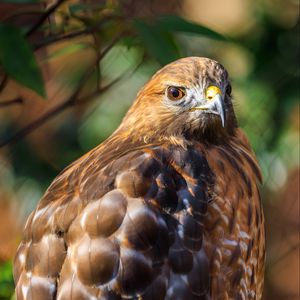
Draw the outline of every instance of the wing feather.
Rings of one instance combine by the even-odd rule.
[[[30,299],[29,294],[34,294],[37,287],[41,288],[40,294],[47,299],[93,299],[93,297],[121,297],[132,298],[143,294],[145,299],[159,299],[157,289],[160,295],[167,295],[169,278],[173,273],[185,275],[195,271],[197,259],[194,254],[201,248],[203,231],[203,217],[207,208],[207,198],[204,191],[208,181],[207,166],[202,157],[197,151],[191,150],[187,153],[165,147],[157,147],[146,151],[138,150],[113,161],[102,169],[98,169],[94,161],[85,156],[82,162],[69,168],[57,178],[48,190],[30,219],[26,227],[27,237],[21,245],[15,263],[15,276],[17,293],[21,299]],[[193,286],[191,276],[187,279]],[[185,288],[189,289],[189,283],[185,283]],[[200,183],[201,191],[196,189]]]
[[[180,146],[165,145],[136,150],[110,161],[106,166],[99,167],[101,157],[96,156],[97,150],[71,166],[54,181],[27,222],[23,241],[17,253],[14,268],[17,299],[45,299],[142,299],[164,299],[168,300],[207,299],[218,297],[245,295],[243,280],[253,281],[239,258],[253,263],[255,259],[254,247],[263,231],[250,230],[247,237],[245,233],[253,222],[262,223],[258,207],[260,200],[256,184],[258,180],[256,164],[244,142],[238,146],[234,143],[220,150],[220,146],[211,147],[209,151],[202,145],[184,148]],[[258,252],[258,259],[263,259],[263,254]]]

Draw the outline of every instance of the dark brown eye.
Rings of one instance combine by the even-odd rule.
[[[167,95],[170,100],[178,100],[182,99],[185,96],[186,92],[185,94],[185,89],[180,87],[174,87],[170,86],[172,87],[168,87],[167,91]]]

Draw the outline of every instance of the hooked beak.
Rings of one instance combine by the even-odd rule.
[[[192,108],[191,107],[191,111],[198,110],[202,110],[206,112],[206,113],[210,113],[214,114],[219,115],[223,127],[225,127],[225,109],[220,89],[213,97],[207,97],[206,102],[204,105],[196,106]]]

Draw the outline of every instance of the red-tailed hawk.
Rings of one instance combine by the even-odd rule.
[[[262,294],[265,250],[264,219],[258,188],[261,177],[257,162],[245,136],[237,125],[231,98],[231,88],[226,70],[217,62],[206,58],[188,57],[174,62],[159,70],[142,89],[118,129],[103,143],[66,168],[53,182],[26,223],[23,239],[19,247],[14,264],[14,275],[17,299],[36,300],[58,299],[63,300],[100,300],[137,299],[141,300],[240,299],[260,299]]]

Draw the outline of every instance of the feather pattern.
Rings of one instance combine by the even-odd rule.
[[[227,116],[229,127],[225,131],[212,120],[212,126],[216,134],[212,135],[212,129],[200,131],[193,129],[187,134],[185,124],[173,131],[175,117],[169,112],[159,113],[158,102],[152,105],[153,115],[158,122],[148,127],[147,103],[139,104],[146,95],[157,95],[156,79],[161,82],[165,76],[180,66],[183,70],[178,80],[187,81],[191,75],[205,84],[206,74],[211,72],[207,65],[216,67],[216,63],[206,59],[190,58],[172,64],[158,73],[142,91],[118,130],[105,142],[66,168],[52,183],[25,225],[24,236],[17,253],[14,264],[14,276],[17,300],[62,299],[113,299],[167,300],[208,299],[260,299],[263,287],[264,257],[264,222],[258,186],[261,180],[259,168],[245,136],[237,127],[234,116]],[[218,67],[213,76],[226,81],[227,75]],[[141,109],[146,115],[142,124],[136,116]],[[232,111],[230,102],[227,109],[229,115]],[[175,122],[184,122],[180,118]]]

